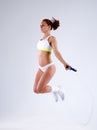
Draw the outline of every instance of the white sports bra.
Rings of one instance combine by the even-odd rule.
[[[48,38],[52,36],[50,34],[49,36],[42,40],[39,40],[37,44],[38,51],[39,50],[47,52],[51,52],[52,51],[52,47],[50,45],[48,41]]]

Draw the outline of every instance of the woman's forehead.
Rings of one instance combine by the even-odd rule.
[[[46,25],[47,23],[44,21],[43,20],[40,24],[42,25]]]

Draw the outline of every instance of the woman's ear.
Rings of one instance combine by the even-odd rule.
[[[50,30],[52,30],[51,25],[49,25]]]

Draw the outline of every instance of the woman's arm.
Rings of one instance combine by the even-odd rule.
[[[70,69],[69,66],[69,65],[63,58],[61,54],[58,49],[56,38],[52,36],[51,39],[51,45],[54,53],[58,60],[63,64],[66,69]]]

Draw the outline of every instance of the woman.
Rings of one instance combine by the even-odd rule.
[[[70,66],[68,64],[63,58],[58,49],[57,45],[57,41],[55,37],[51,35],[51,31],[52,29],[55,30],[59,27],[59,20],[57,20],[54,18],[51,20],[47,19],[43,19],[40,25],[41,32],[43,33],[43,37],[39,40],[37,44],[38,52],[38,57],[39,67],[37,72],[36,75],[34,83],[34,87],[33,88],[35,93],[40,94],[40,93],[44,93],[53,92],[54,96],[55,96],[55,100],[58,101],[58,95],[60,96],[63,101],[64,99],[64,94],[60,88],[58,86],[57,88],[53,86],[49,86],[48,84],[50,80],[51,80],[54,75],[56,71],[56,67],[51,58],[51,55],[52,49],[55,55],[61,63],[62,63],[66,70],[69,70],[70,68]]]

